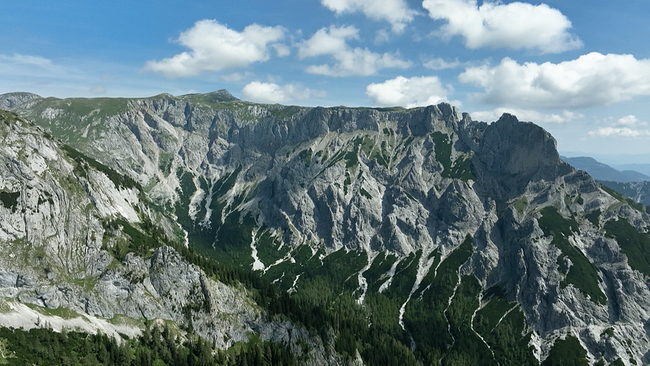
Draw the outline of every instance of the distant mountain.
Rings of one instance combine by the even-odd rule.
[[[16,92],[12,93],[0,94],[0,109],[6,109],[13,108],[28,101],[38,99],[42,99],[42,97],[38,95],[32,93],[20,92]]]
[[[619,170],[623,170],[630,169],[639,171],[638,169],[630,168],[620,168],[619,165],[634,164],[646,164],[650,163],[650,153],[632,154],[623,154],[601,153],[587,152],[565,151],[561,151],[561,155],[568,157],[577,157],[588,156],[613,167]],[[649,173],[644,173],[649,175]]]
[[[636,163],[634,164],[611,164],[612,167],[618,170],[632,170],[650,176],[650,163],[648,164],[642,164]]]
[[[571,157],[571,158],[562,156],[561,158],[566,162],[575,167],[576,169],[583,170],[590,174],[593,178],[597,180],[617,182],[627,182],[650,181],[650,176],[637,172],[639,171],[629,170],[619,171],[606,164],[600,162],[590,157]]]

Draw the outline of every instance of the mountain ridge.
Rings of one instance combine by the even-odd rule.
[[[589,157],[562,157],[562,159],[578,169],[585,170],[596,180],[622,182],[624,183],[642,181],[650,181],[650,177],[642,173],[632,170],[626,170],[620,171]]]
[[[49,99],[27,101],[13,109],[48,130],[53,136],[139,182],[147,199],[174,217],[185,233],[181,236],[168,226],[167,234],[189,243],[203,253],[241,267],[253,269],[298,299],[304,299],[318,285],[350,296],[373,316],[383,310],[395,314],[372,330],[403,341],[405,353],[412,341],[414,355],[427,362],[457,359],[466,346],[455,340],[474,337],[485,347],[470,357],[482,357],[485,364],[512,361],[502,350],[507,339],[496,336],[482,324],[491,324],[484,308],[508,318],[503,325],[496,318],[493,331],[512,326],[520,336],[505,348],[529,349],[537,360],[545,360],[562,337],[575,337],[591,361],[645,362],[648,356],[644,350],[646,309],[650,308],[641,264],[626,261],[630,253],[613,222],[623,221],[645,236],[650,218],[602,189],[591,177],[561,161],[553,137],[541,128],[506,114],[493,124],[478,123],[447,104],[406,110],[350,108],[313,108],[255,104],[236,100],[221,102],[195,95],[187,97],[162,97],[126,100],[60,101]],[[372,360],[369,343],[337,344],[337,352]],[[602,336],[598,330],[612,327],[616,336]],[[437,324],[431,330],[422,324]],[[326,286],[318,278],[330,279]]]

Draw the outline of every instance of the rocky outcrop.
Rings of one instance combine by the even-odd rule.
[[[72,156],[36,126],[8,112],[0,111],[0,248],[5,255],[0,256],[0,297],[9,302],[0,319],[0,325],[30,327],[55,323],[55,330],[69,327],[112,334],[139,334],[145,319],[166,319],[183,326],[192,326],[197,333],[223,350],[238,342],[247,342],[251,332],[259,332],[261,340],[278,341],[275,337],[284,332],[293,335],[288,339],[280,337],[298,352],[301,343],[310,345],[310,352],[305,359],[318,364],[337,362],[338,358],[316,337],[300,327],[285,321],[269,320],[245,289],[232,287],[210,278],[199,268],[183,259],[173,248],[166,246],[151,249],[145,254],[128,253],[122,260],[115,258],[113,249],[136,239],[125,232],[134,230],[144,237],[148,235],[138,223],[153,217],[164,221],[165,217],[155,216],[142,200],[142,193],[138,186],[130,186],[118,174],[86,157]],[[56,309],[66,309],[66,317],[51,316]],[[34,323],[38,309],[43,309]],[[30,304],[31,309],[18,304]]]
[[[0,109],[4,109],[4,110],[16,107],[19,105],[32,100],[42,99],[42,97],[38,95],[32,93],[18,92],[13,93],[0,94]]]
[[[420,301],[427,288],[418,287],[437,271],[433,258],[447,259],[468,237],[472,238],[472,255],[457,268],[458,274],[473,274],[480,284],[479,305],[484,306],[491,300],[481,295],[497,288],[523,312],[536,358],[543,360],[556,340],[572,334],[589,353],[589,360],[648,362],[646,324],[650,318],[650,292],[643,269],[630,260],[625,242],[606,230],[607,223],[625,220],[639,235],[647,235],[650,219],[647,214],[608,194],[591,177],[561,161],[553,137],[541,128],[507,114],[493,124],[477,123],[448,104],[404,110],[353,108],[308,108],[253,104],[237,100],[222,91],[208,95],[164,96],[111,103],[84,115],[75,114],[74,101],[43,100],[18,106],[15,110],[90,156],[138,181],[146,190],[146,199],[168,209],[162,214],[176,217],[189,241],[237,253],[238,263],[271,274],[274,266],[302,266],[297,252],[306,246],[321,260],[340,249],[364,252],[370,263],[357,270],[359,303],[373,285],[363,276],[377,256],[387,252],[399,259],[418,257],[415,279],[407,301]],[[128,259],[145,263],[132,265],[146,278],[139,288],[161,297],[156,308],[138,308],[142,317],[157,312],[178,320],[186,300],[195,298],[211,310],[215,293],[231,291],[214,284],[162,247],[148,259]],[[235,322],[199,327],[205,336],[219,341],[215,328],[236,334],[238,323],[261,334],[287,339],[298,333],[285,331],[287,323],[259,323],[256,313],[248,310]],[[106,197],[122,196],[131,208],[145,203],[118,188],[115,194],[93,194],[103,217],[127,212],[125,204],[108,203]],[[129,284],[119,270],[103,286],[116,298],[129,299]],[[119,305],[89,306],[100,314],[136,313],[136,304],[123,300]],[[295,292],[300,275],[291,277],[280,271],[273,281]],[[231,300],[213,305],[229,314],[241,304]],[[17,271],[8,271],[0,277],[4,283],[18,283]],[[381,273],[382,282],[396,274],[394,267]],[[96,187],[98,180],[91,174],[85,187]],[[409,310],[404,302],[400,318]],[[181,278],[186,287],[173,285]],[[79,227],[93,226],[85,221]]]

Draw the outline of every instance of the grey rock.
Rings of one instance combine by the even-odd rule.
[[[404,110],[290,107],[247,103],[220,93],[212,95],[163,96],[129,101],[125,110],[99,118],[94,115],[73,116],[81,125],[72,124],[69,110],[49,101],[22,104],[13,109],[45,128],[73,125],[58,138],[147,187],[147,198],[161,206],[183,204],[195,227],[217,228],[228,213],[249,214],[260,228],[263,224],[292,249],[305,244],[328,253],[341,249],[366,251],[371,258],[384,250],[402,258],[419,251],[446,256],[458,247],[468,234],[474,236],[475,254],[461,267],[463,273],[473,273],[485,290],[499,283],[524,312],[537,356],[543,361],[556,338],[571,334],[579,338],[593,362],[603,356],[609,363],[619,357],[641,363],[646,356],[648,337],[644,327],[650,318],[650,290],[643,274],[631,268],[619,245],[584,216],[600,209],[599,224],[621,216],[642,232],[648,232],[650,217],[607,194],[592,178],[560,160],[553,137],[540,127],[506,114],[493,124],[477,123],[448,104]],[[102,274],[97,284],[103,294],[112,294],[111,302],[79,291],[42,290],[24,300],[63,304],[84,299],[88,311],[108,318],[114,314],[191,321],[203,336],[225,347],[252,329],[272,339],[291,339],[287,324],[260,322],[260,312],[244,304],[245,293],[210,280],[167,248],[159,248],[149,260],[132,258],[120,267],[102,272],[107,256],[87,253],[83,273]],[[105,236],[99,218],[129,214],[128,206],[149,212],[138,196],[123,190],[113,191],[101,176],[88,175],[79,199],[72,204],[59,183],[46,181],[16,151],[5,158],[10,169],[1,184],[8,189],[46,191],[56,198],[51,205],[21,198],[19,209],[39,207],[36,227],[18,213],[2,210],[0,239],[7,243],[21,237],[53,258],[66,247],[64,237],[54,244],[44,239],[73,233],[78,238],[91,227],[97,234],[91,253],[102,253],[100,237]],[[576,218],[579,228],[567,240],[595,266],[601,290],[607,295],[607,304],[596,303],[572,284],[564,286],[558,262],[570,264],[539,226],[540,210],[553,205],[565,219]],[[57,217],[71,210],[84,218],[62,233],[44,222],[43,215]],[[241,172],[226,193],[217,187],[236,171]],[[184,320],[181,308],[189,303],[202,305]],[[328,346],[320,344],[318,360],[330,362]],[[213,217],[209,209],[211,200],[218,200],[223,211]],[[179,179],[185,173],[193,177],[194,187],[181,186]],[[425,260],[417,267],[420,279],[432,270]],[[601,340],[599,331],[612,327],[617,336]],[[86,202],[92,202],[97,213],[81,215]],[[57,170],[72,173],[69,161]],[[35,138],[32,149],[49,143]],[[214,324],[202,322],[208,309]],[[165,221],[170,234],[174,230],[172,218]],[[10,273],[14,268],[3,262],[1,268]],[[145,304],[136,301],[144,296],[153,299]],[[190,197],[182,197],[188,189],[197,191]],[[40,276],[28,266],[32,279]],[[14,141],[32,141],[23,136]],[[137,213],[129,222],[139,220]]]

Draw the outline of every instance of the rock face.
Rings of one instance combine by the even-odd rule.
[[[51,309],[66,308],[76,313],[68,323],[67,327],[107,331],[103,326],[94,324],[88,318],[112,319],[123,326],[122,333],[139,333],[142,325],[137,319],[168,319],[182,326],[191,324],[196,332],[220,348],[227,348],[236,342],[248,341],[248,332],[259,332],[262,340],[269,340],[281,330],[295,333],[288,343],[296,348],[298,342],[312,345],[312,350],[308,359],[317,363],[326,363],[324,356],[335,361],[319,340],[295,325],[280,321],[267,321],[245,289],[231,287],[209,278],[201,269],[185,260],[172,248],[165,246],[152,249],[143,255],[126,254],[122,261],[115,258],[111,249],[135,240],[134,231],[145,237],[146,233],[137,229],[143,220],[167,218],[155,214],[142,202],[139,187],[89,158],[71,157],[61,145],[47,137],[41,129],[9,112],[0,111],[0,232],[0,250],[5,254],[0,257],[0,297]],[[7,325],[34,326],[17,321],[23,314],[12,305]],[[123,324],[119,323],[124,317],[136,320]]]
[[[553,137],[541,128],[506,114],[493,124],[477,123],[448,104],[405,110],[291,107],[253,104],[237,100],[225,91],[174,97],[167,94],[139,100],[105,99],[92,102],[77,100],[30,100],[12,109],[45,129],[57,138],[145,186],[143,197],[124,187],[95,188],[104,178],[89,173],[80,194],[95,205],[92,214],[83,211],[83,200],[72,216],[84,218],[64,233],[96,227],[95,248],[90,263],[107,263],[94,270],[86,264],[83,276],[110,276],[101,293],[113,293],[113,298],[82,306],[48,295],[62,305],[106,317],[116,314],[147,318],[160,315],[183,322],[178,306],[199,293],[227,293],[227,301],[214,303],[214,309],[230,314],[237,313],[236,321],[198,327],[205,336],[218,341],[224,332],[241,336],[249,329],[282,339],[288,322],[259,328],[259,314],[239,301],[245,294],[206,279],[166,248],[159,248],[147,259],[132,255],[126,262],[147,278],[138,285],[126,279],[127,269],[105,271],[111,259],[101,248],[101,218],[119,216],[136,223],[151,203],[163,208],[157,219],[168,234],[198,247],[216,249],[224,261],[254,269],[285,290],[300,291],[301,274],[308,270],[305,262],[317,257],[322,264],[334,253],[359,252],[365,261],[353,269],[358,302],[363,304],[366,295],[397,291],[393,279],[413,264],[413,274],[400,303],[398,323],[407,333],[417,327],[409,322],[416,302],[439,301],[428,290],[435,287],[439,272],[464,250],[471,252],[452,268],[457,283],[445,300],[448,311],[467,275],[477,281],[476,301],[469,327],[481,339],[497,363],[496,342],[473,321],[497,302],[494,292],[513,305],[494,320],[494,329],[516,309],[525,317],[524,334],[537,360],[545,360],[556,340],[576,336],[591,361],[650,363],[647,327],[650,320],[649,266],[637,257],[648,248],[649,215],[604,191],[594,179],[560,160]],[[43,239],[62,234],[52,228],[24,230],[22,209],[48,213],[69,202],[63,193],[51,187],[54,204],[45,203],[28,206],[21,196],[20,206],[6,206],[3,213],[14,226],[3,226],[2,243],[14,243],[19,238],[36,248]],[[40,163],[26,161],[3,176],[4,192],[12,193],[40,179],[4,177],[32,174]],[[4,271],[0,277],[10,290],[5,296],[17,296],[17,272]],[[136,291],[148,291],[160,298],[147,307],[136,303]],[[392,254],[393,264],[382,267],[377,258]],[[59,171],[74,170],[71,162],[60,161]],[[35,292],[20,300],[34,303],[40,296]],[[325,347],[318,345],[319,359],[325,361]],[[413,330],[414,350],[422,342]],[[42,281],[20,274],[28,284]],[[39,141],[30,146],[41,148],[49,143]],[[448,349],[453,349],[456,340],[452,334]],[[58,258],[54,248],[45,257]],[[312,256],[302,256],[306,247]],[[462,246],[470,238],[469,250]],[[52,181],[47,187],[62,186]],[[15,161],[17,152],[6,160]],[[69,257],[80,251],[68,250]]]
[[[9,93],[0,95],[0,109],[8,109],[12,108],[29,101],[33,100],[42,99],[39,95],[33,94],[31,93],[18,92],[14,93]]]
[[[643,205],[648,206],[650,205],[650,182],[628,182],[628,183],[609,181],[599,181],[604,185],[623,195],[624,195]]]

